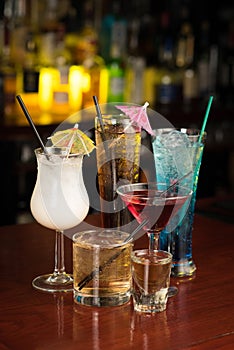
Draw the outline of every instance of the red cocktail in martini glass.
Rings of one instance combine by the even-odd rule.
[[[153,182],[151,183],[138,183],[119,186],[117,192],[139,224],[145,222],[143,228],[146,232],[149,238],[149,251],[153,253],[153,251],[158,250],[158,241],[160,233],[165,227],[173,216],[184,206],[189,205],[190,200],[192,193],[191,189],[188,188],[177,183],[173,186],[168,187],[167,185],[162,183]],[[171,287],[169,292],[170,296],[175,294],[175,290],[173,294],[172,287]],[[184,214],[187,210],[183,210]]]
[[[117,192],[128,208],[128,209],[140,224],[144,221],[146,222],[143,228],[147,232],[149,239],[149,250],[158,250],[158,240],[160,233],[183,205],[188,205],[192,192],[189,188],[177,184],[173,187],[171,187],[167,192],[167,185],[162,183],[152,182],[154,183],[139,183],[124,185],[120,186],[117,190]]]

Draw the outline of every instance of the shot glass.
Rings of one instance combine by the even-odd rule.
[[[74,292],[74,303],[92,306],[116,306],[124,304],[130,300],[131,292],[131,261],[132,243],[123,243],[129,234],[121,231],[108,229],[92,230],[80,232],[73,235],[73,266]]]
[[[172,256],[169,252],[158,250],[151,252],[146,249],[141,250],[136,250],[131,253],[132,276],[132,293],[134,310],[140,312],[149,313],[160,312],[165,310],[167,306],[168,294],[168,290],[170,283]]]
[[[114,115],[102,115],[102,126],[98,117],[96,117],[95,124],[96,155],[97,159],[98,179],[98,184],[100,199],[101,217],[102,227],[109,228],[121,228],[133,220],[131,215],[121,200],[117,195],[116,190],[118,185],[137,182],[139,177],[140,150],[141,144],[141,128],[131,121],[129,117],[125,115]]]
[[[195,275],[196,267],[192,254],[192,236],[197,189],[199,174],[206,137],[205,132],[200,143],[200,130],[196,129],[189,129],[183,128],[181,129],[161,129],[155,130],[156,135],[152,141],[156,172],[156,180],[167,183],[169,187],[175,181],[190,172],[189,176],[182,183],[189,187],[193,192],[189,206],[182,208],[174,218],[170,222],[160,235],[160,249],[169,251],[173,255],[172,266],[172,277],[190,278]]]

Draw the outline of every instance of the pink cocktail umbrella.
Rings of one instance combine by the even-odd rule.
[[[147,108],[149,104],[148,102],[144,102],[146,103],[142,106],[132,106],[116,105],[115,107],[125,113],[131,120],[133,124],[134,122],[139,126],[146,130],[149,134],[154,135],[154,133],[151,127],[148,117],[147,112]]]

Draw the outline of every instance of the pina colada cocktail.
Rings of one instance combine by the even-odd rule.
[[[83,155],[68,154],[67,149],[61,148],[52,148],[47,148],[46,155],[40,148],[35,151],[37,159],[38,171],[37,178],[31,201],[31,211],[37,222],[46,227],[56,231],[55,260],[55,268],[53,273],[40,276],[35,278],[32,283],[35,288],[48,292],[69,291],[73,290],[73,277],[65,272],[64,257],[64,253],[63,230],[71,228],[79,224],[87,215],[89,208],[89,198],[84,184],[82,171]]]
[[[83,156],[71,156],[67,157],[55,155],[56,156],[50,156],[48,160],[38,149],[36,152],[39,160],[38,175],[36,183],[31,200],[31,210],[34,217],[40,224],[48,228],[58,230],[64,230],[78,225],[87,215],[89,207],[89,199],[84,185],[82,171]]]

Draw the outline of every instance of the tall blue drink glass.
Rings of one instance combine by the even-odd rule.
[[[177,277],[189,277],[194,276],[196,269],[192,254],[192,235],[198,180],[206,136],[206,133],[202,138],[202,142],[199,143],[200,130],[182,128],[184,129],[159,129],[155,130],[156,136],[152,138],[152,144],[154,155],[156,174],[157,181],[166,182],[168,186],[186,174],[190,172],[192,173],[183,180],[183,184],[191,188],[193,192],[189,206],[183,207],[160,234],[160,249],[168,251],[173,255],[172,264],[172,276]]]

